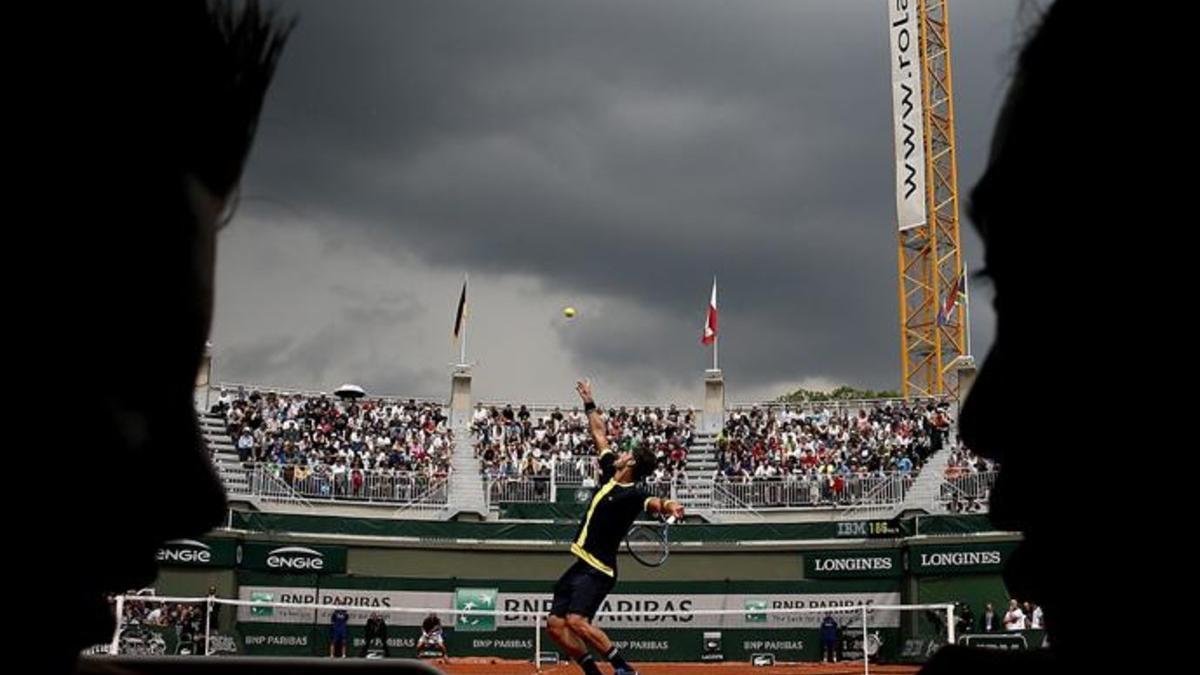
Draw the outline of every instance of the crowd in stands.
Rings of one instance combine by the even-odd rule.
[[[929,403],[914,405],[888,402],[852,411],[817,407],[804,409],[792,408],[755,407],[731,413],[718,440],[718,474],[730,481],[749,481],[760,478],[794,480],[825,478],[830,479],[898,474],[902,476],[915,476],[927,458],[949,443],[953,423],[948,406]]]
[[[141,600],[131,597],[126,598],[123,608],[123,625],[135,624],[164,627],[189,627],[203,623],[205,606],[201,604],[191,604],[157,601],[151,596],[146,600]]]
[[[205,636],[206,608],[204,604],[193,604],[155,601],[151,595],[144,600],[127,596],[123,606],[119,646],[120,652],[125,654],[158,655],[166,653],[167,645],[153,630],[161,631],[165,629],[174,633],[177,653],[203,653]],[[215,631],[219,607],[214,606],[211,622]],[[107,651],[107,645],[100,645],[96,652]]]
[[[973,474],[993,472],[999,470],[998,463],[974,454],[970,449],[960,444],[951,453],[945,473],[947,479],[952,479]]]
[[[717,440],[717,480],[727,484],[779,482],[813,486],[809,493],[771,498],[788,503],[836,503],[856,501],[878,478],[898,476],[909,485],[929,456],[948,445],[951,449],[941,501],[954,513],[982,510],[990,483],[970,477],[988,477],[999,468],[960,445],[947,403],[890,401],[855,409],[818,405],[750,407],[731,411]],[[242,462],[262,465],[304,495],[391,500],[420,499],[424,489],[450,474],[453,437],[444,407],[436,403],[368,398],[348,400],[316,394],[224,390],[210,412],[223,416],[227,431]],[[582,409],[500,404],[476,406],[469,428],[483,476],[490,482],[548,482],[553,471],[560,485],[594,485],[598,474],[597,455]],[[699,416],[695,410],[670,407],[613,407],[602,411],[608,437],[618,452],[646,444],[655,450],[659,462],[648,483],[666,486],[682,481]],[[756,503],[758,495],[744,495]]]
[[[985,510],[996,473],[999,469],[998,463],[976,455],[964,446],[958,445],[951,453],[945,471],[946,482],[941,486],[940,500],[950,513],[973,513]]]
[[[579,408],[564,410],[558,407],[532,412],[527,405],[508,405],[478,405],[473,417],[472,430],[477,455],[480,459],[482,472],[490,479],[549,476],[553,465],[559,481],[565,483],[593,484],[597,476],[596,449],[589,431],[587,418]],[[627,407],[611,408],[604,412],[606,431],[614,450],[624,451],[640,445],[647,445],[655,450],[659,463],[648,482],[669,483],[682,475],[693,439],[698,414],[693,410],[670,407]]]
[[[384,477],[421,476],[430,479],[445,478],[450,472],[453,438],[442,404],[382,399],[343,400],[322,395],[283,394],[273,392],[223,393],[210,412],[224,416],[227,430],[241,461],[267,465],[289,483],[324,477],[319,483],[352,495]]]

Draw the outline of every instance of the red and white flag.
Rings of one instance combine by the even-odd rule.
[[[706,319],[701,340],[702,344],[707,345],[713,344],[716,339],[718,327],[717,310],[717,290],[716,281],[714,277],[711,297],[707,312]]]

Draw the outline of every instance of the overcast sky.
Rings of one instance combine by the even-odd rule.
[[[464,272],[470,275],[467,347],[477,399],[570,402],[574,378],[590,375],[602,401],[699,403],[711,352],[698,343],[713,276],[719,280],[720,358],[731,402],[772,398],[800,386],[899,388],[895,206],[886,5],[882,0],[403,1],[282,2],[299,19],[267,100],[255,148],[244,176],[241,209],[220,240],[214,350],[216,379],[323,391],[351,381],[377,394],[445,397],[449,390],[449,365],[459,359],[449,332]],[[957,0],[950,3],[960,188],[963,197],[979,177],[1023,22],[1016,0]],[[993,326],[989,288],[972,284],[973,351],[983,355]],[[982,246],[964,217],[962,241],[971,269],[978,269]],[[580,313],[568,322],[560,310],[569,304]]]

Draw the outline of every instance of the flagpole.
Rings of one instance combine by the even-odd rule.
[[[467,324],[466,315],[467,313],[465,295],[469,280],[469,272],[464,275],[464,297],[462,323],[462,337],[460,345],[460,358],[459,365],[465,365],[466,363]]]

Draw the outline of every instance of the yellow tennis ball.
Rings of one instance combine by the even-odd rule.
[[[568,306],[563,309],[563,313],[566,318],[572,318],[576,316],[576,308]]]

